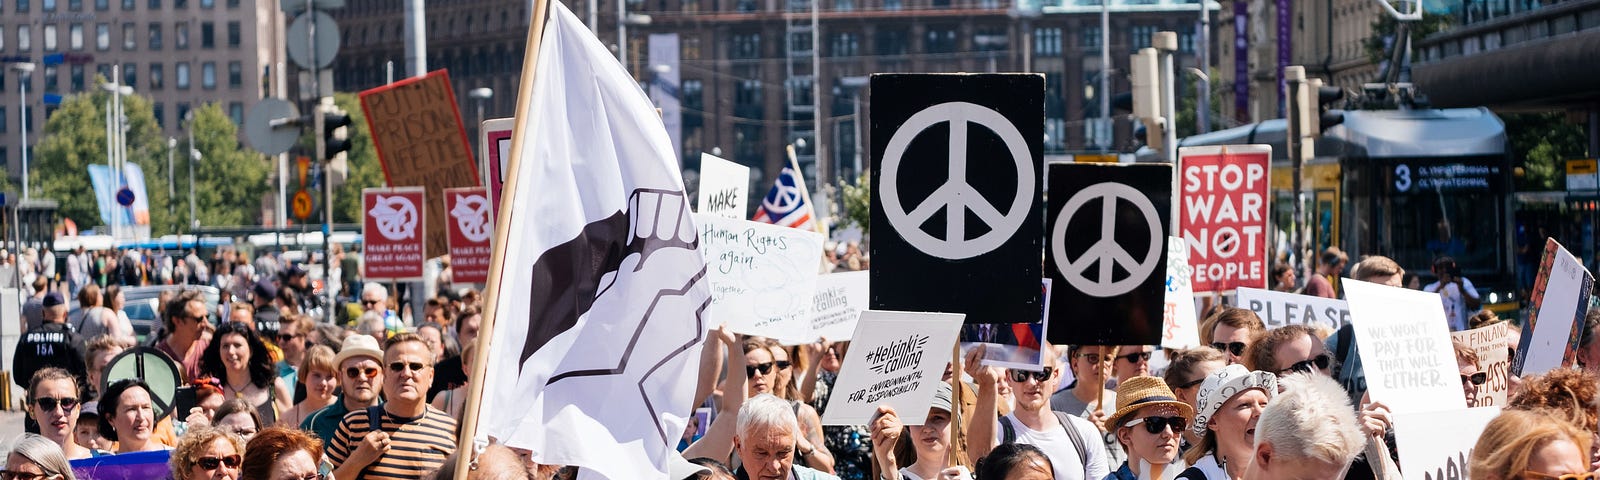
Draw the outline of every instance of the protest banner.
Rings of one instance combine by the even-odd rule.
[[[1237,306],[1254,311],[1263,321],[1268,329],[1272,329],[1289,325],[1302,324],[1315,326],[1322,325],[1334,329],[1338,329],[1351,320],[1348,301],[1247,287],[1239,287],[1237,291]]]
[[[1198,293],[1231,291],[1239,287],[1266,288],[1268,261],[1266,232],[1271,231],[1267,216],[1268,177],[1272,151],[1270,145],[1233,145],[1180,148],[1181,197],[1179,209],[1179,231],[1191,249],[1190,263],[1193,267],[1193,290]]]
[[[841,367],[822,419],[824,425],[867,425],[881,404],[894,407],[904,425],[919,425],[924,423],[930,405],[950,356],[950,352],[965,316],[961,314],[898,312],[868,310],[863,313]]]
[[[817,276],[812,305],[813,309],[810,339],[815,340],[824,338],[830,341],[839,341],[848,340],[855,330],[861,312],[867,309],[870,284],[869,271],[856,271],[829,274]]]
[[[1530,314],[1520,342],[1512,373],[1518,377],[1541,373],[1557,368],[1574,365],[1585,316],[1589,304],[1594,278],[1570,252],[1552,238],[1547,238],[1546,246],[1529,304],[1536,306]]]
[[[429,198],[443,198],[445,188],[480,186],[480,177],[459,112],[447,71],[437,70],[420,77],[409,78],[361,92],[359,96],[388,186],[423,186]],[[442,201],[427,205],[425,236],[428,251],[437,256],[448,250],[447,215]]]
[[[1160,345],[1164,348],[1182,349],[1200,345],[1199,329],[1190,274],[1191,268],[1187,260],[1188,249],[1181,238],[1169,236],[1167,240],[1167,275],[1163,316],[1163,332]]]
[[[1049,228],[1046,243],[1045,273],[1053,280],[1052,325],[1047,334],[1050,343],[1058,345],[1155,345],[1161,343],[1165,317],[1167,257],[1172,195],[1172,167],[1167,164],[1134,164],[1052,163],[1048,169],[1049,207]]]
[[[423,232],[426,216],[425,193],[422,187],[399,187],[395,188],[369,188],[363,190],[363,277],[367,280],[406,281],[421,281],[424,275],[423,266],[425,258],[425,239]]]
[[[485,187],[469,187],[456,189],[445,189],[444,196],[446,210],[451,217],[447,224],[449,235],[450,268],[453,282],[460,284],[471,283],[482,283],[487,281],[491,253],[490,240],[494,233],[495,209],[489,200]]]
[[[1509,377],[1510,364],[1509,357],[1510,331],[1506,322],[1501,322],[1476,329],[1451,333],[1453,339],[1462,343],[1478,355],[1477,369],[1487,375],[1486,383],[1477,387],[1477,403],[1468,407],[1495,406],[1502,406],[1506,404],[1510,384]]]
[[[142,480],[166,478],[172,478],[169,462],[173,450],[159,450],[155,451],[134,452],[112,455],[103,455],[69,461],[74,477],[81,479],[106,480]]]
[[[1383,402],[1395,413],[1466,409],[1444,311],[1437,294],[1375,284],[1346,278],[1343,283],[1352,315],[1352,324],[1372,400]]]
[[[1464,480],[1470,478],[1468,464],[1475,446],[1487,424],[1501,412],[1499,406],[1426,412],[1396,413],[1393,422],[1399,457],[1399,466],[1408,480]]]
[[[488,181],[487,185],[492,193],[492,197],[494,208],[499,209],[510,156],[510,152],[515,123],[513,118],[486,119],[482,124],[480,151],[483,156],[487,158],[487,173]]]
[[[712,316],[728,323],[730,329],[737,333],[775,338],[788,344],[806,343],[815,338],[811,333],[813,297],[823,240],[819,233],[744,220],[730,219],[714,214],[694,214],[694,220],[700,231],[700,239],[712,292]]]
[[[748,197],[750,178],[750,168],[706,153],[702,153],[700,167],[696,209],[696,213],[714,214],[733,219],[747,219]]]
[[[1041,371],[1043,365],[1042,342],[1048,329],[1052,284],[1052,279],[1042,279],[1041,286],[1045,300],[1039,320],[1035,322],[1004,324],[969,324],[962,327],[960,334],[961,347],[965,353],[979,345],[985,345],[984,355],[980,360],[983,365],[1037,371]]]

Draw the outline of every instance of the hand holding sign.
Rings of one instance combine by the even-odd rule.
[[[869,423],[882,404],[894,407],[906,424],[919,425],[923,423],[941,378],[957,333],[965,316],[960,314],[869,311],[863,313],[836,382],[822,421],[823,425],[861,425]]]

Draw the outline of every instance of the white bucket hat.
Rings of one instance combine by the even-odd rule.
[[[1277,376],[1271,373],[1260,371],[1250,371],[1240,364],[1234,364],[1212,373],[1203,382],[1197,394],[1197,404],[1195,420],[1191,431],[1197,436],[1204,437],[1210,420],[1225,403],[1236,395],[1250,389],[1262,389],[1270,401],[1277,393]]]

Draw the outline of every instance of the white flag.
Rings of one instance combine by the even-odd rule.
[[[515,191],[509,194],[509,235],[497,284],[496,310],[478,437],[492,436],[509,445],[533,450],[533,459],[541,464],[573,465],[611,479],[666,479],[666,458],[674,449],[692,411],[699,348],[708,328],[709,290],[702,256],[670,139],[650,100],[610,53],[560,2],[553,2],[537,57],[536,72],[523,124]]]

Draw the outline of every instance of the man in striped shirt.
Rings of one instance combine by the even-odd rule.
[[[332,440],[326,447],[326,454],[335,467],[334,478],[357,480],[415,479],[436,470],[456,448],[456,421],[440,410],[433,408],[424,400],[433,375],[430,349],[422,338],[412,333],[402,333],[389,338],[385,343],[383,363],[388,370],[384,376],[383,389],[386,401],[382,406],[347,413]]]

